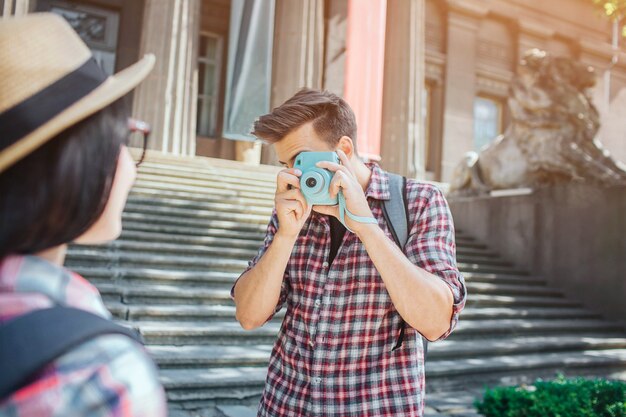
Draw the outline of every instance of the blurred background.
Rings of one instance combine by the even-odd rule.
[[[626,195],[624,164],[626,160],[626,40],[623,36],[624,0],[0,0],[0,12],[4,17],[48,10],[65,17],[88,45],[106,73],[113,74],[152,52],[158,59],[153,73],[125,100],[134,117],[150,122],[153,127],[147,161],[143,164],[124,213],[124,231],[120,239],[104,247],[70,247],[66,264],[96,285],[116,319],[139,329],[161,370],[172,416],[253,416],[264,384],[267,363],[284,311],[260,329],[246,333],[237,324],[228,291],[261,244],[273,204],[277,163],[273,150],[249,135],[254,119],[282,103],[302,87],[325,88],[345,98],[355,111],[359,130],[357,140],[361,156],[393,172],[436,183],[446,191],[455,183],[468,194],[448,195],[457,228],[457,260],[468,286],[469,299],[453,337],[430,346],[426,363],[427,415],[477,416],[472,401],[482,396],[484,387],[526,383],[558,374],[626,380]],[[541,186],[525,180],[498,186],[497,182],[519,167],[559,179],[556,185]],[[476,194],[478,172],[493,174],[488,190]],[[535,47],[536,64],[523,59]],[[507,149],[523,149],[501,160]]]
[[[4,15],[47,10],[64,15],[88,44],[108,74],[128,66],[145,53],[156,53],[158,67],[130,100],[135,116],[149,121],[155,130],[150,148],[175,155],[196,155],[260,163],[275,163],[271,151],[255,144],[248,133],[254,118],[283,102],[302,86],[325,88],[346,98],[358,114],[359,144],[363,156],[381,161],[385,168],[420,178],[449,182],[455,165],[467,151],[480,149],[504,131],[510,120],[507,102],[509,86],[521,57],[528,49],[539,48],[557,56],[569,57],[594,68],[598,79],[592,95],[601,115],[602,128],[599,137],[617,160],[626,160],[626,90],[626,58],[620,35],[614,44],[612,19],[592,0],[404,0],[398,1],[350,0],[2,0]]]

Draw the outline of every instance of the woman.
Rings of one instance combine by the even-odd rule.
[[[154,56],[149,56],[112,77],[106,77],[98,67],[85,44],[63,19],[51,14],[39,14],[0,21],[0,324],[6,324],[39,310],[59,306],[75,308],[107,319],[111,318],[96,288],[75,273],[62,268],[68,243],[92,244],[103,243],[117,238],[121,231],[121,217],[127,196],[136,176],[135,164],[126,146],[130,133],[142,125],[129,124],[122,98],[147,76],[154,64]],[[0,416],[166,416],[165,396],[158,380],[156,368],[140,344],[125,335],[107,334],[90,339],[57,358],[0,401]],[[1,363],[0,368],[10,369],[11,363]]]

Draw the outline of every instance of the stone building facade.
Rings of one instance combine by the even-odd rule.
[[[158,65],[145,83],[127,100],[135,115],[151,123],[154,131],[151,147],[173,155],[198,155],[267,163],[276,162],[272,150],[227,132],[226,121],[233,116],[233,97],[241,67],[233,69],[232,62],[267,58],[267,101],[258,106],[259,115],[282,102],[303,86],[325,88],[345,97],[355,108],[360,129],[359,150],[370,159],[379,159],[384,167],[410,176],[448,182],[455,166],[467,151],[476,150],[493,140],[506,127],[508,86],[521,56],[530,48],[541,48],[553,54],[572,57],[596,68],[598,83],[593,95],[604,120],[600,138],[617,159],[626,161],[626,128],[622,122],[626,112],[626,49],[613,50],[611,46],[611,23],[592,6],[591,0],[117,0],[0,0],[0,12],[5,16],[52,9],[68,18],[90,45],[104,68],[111,72],[124,68],[146,53],[156,53]],[[257,38],[266,35],[270,41],[266,55],[256,47],[241,48],[252,30]],[[240,17],[238,30],[233,30],[235,12]],[[252,10],[263,2],[266,11]],[[234,32],[238,42],[230,41]],[[619,59],[611,65],[614,54]]]

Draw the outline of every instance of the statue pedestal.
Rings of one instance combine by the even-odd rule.
[[[544,277],[554,287],[562,290],[570,297],[581,301],[587,306],[602,313],[608,318],[622,320],[626,319],[626,266],[626,186],[601,188],[588,185],[570,184],[561,186],[547,187],[510,195],[499,192],[500,196],[472,197],[448,197],[456,228],[486,244],[523,269],[528,270],[530,274]]]

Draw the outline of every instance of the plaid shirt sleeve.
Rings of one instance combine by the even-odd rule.
[[[409,233],[409,238],[405,247],[405,254],[412,263],[438,277],[450,287],[454,298],[453,311],[449,328],[438,340],[442,340],[448,337],[457,325],[460,313],[465,305],[467,294],[464,279],[457,268],[456,257],[455,232],[451,212],[443,194],[439,189],[432,185],[410,181],[407,189],[408,207],[411,227]]]
[[[278,229],[278,217],[274,209],[269,223],[267,227],[263,245],[260,248],[256,256],[252,260],[248,262],[248,266],[239,277],[233,286],[230,293],[231,298],[234,300],[234,293],[237,282],[242,276],[253,268],[260,260],[270,246]],[[289,291],[289,284],[287,268],[286,269],[283,278],[280,295],[274,312],[266,321],[270,321],[277,312],[279,312],[286,302]]]
[[[31,383],[17,391],[0,404],[0,415],[5,416],[41,417],[66,416],[107,417],[165,417],[167,413],[165,394],[158,380],[157,369],[142,347],[124,336],[116,335],[105,335],[89,341],[65,354],[50,365]]]
[[[165,395],[160,385],[157,370],[145,351],[134,342],[122,336],[103,336],[81,347],[78,351],[72,352],[72,364],[68,362],[66,366],[71,366],[84,356],[86,361],[88,356],[96,357],[99,361],[94,361],[89,372],[84,374],[84,378],[81,383],[75,385],[75,391],[66,392],[69,405],[68,409],[76,411],[76,415],[95,417],[109,417],[113,416],[128,417],[142,416],[163,417],[167,415]]]

